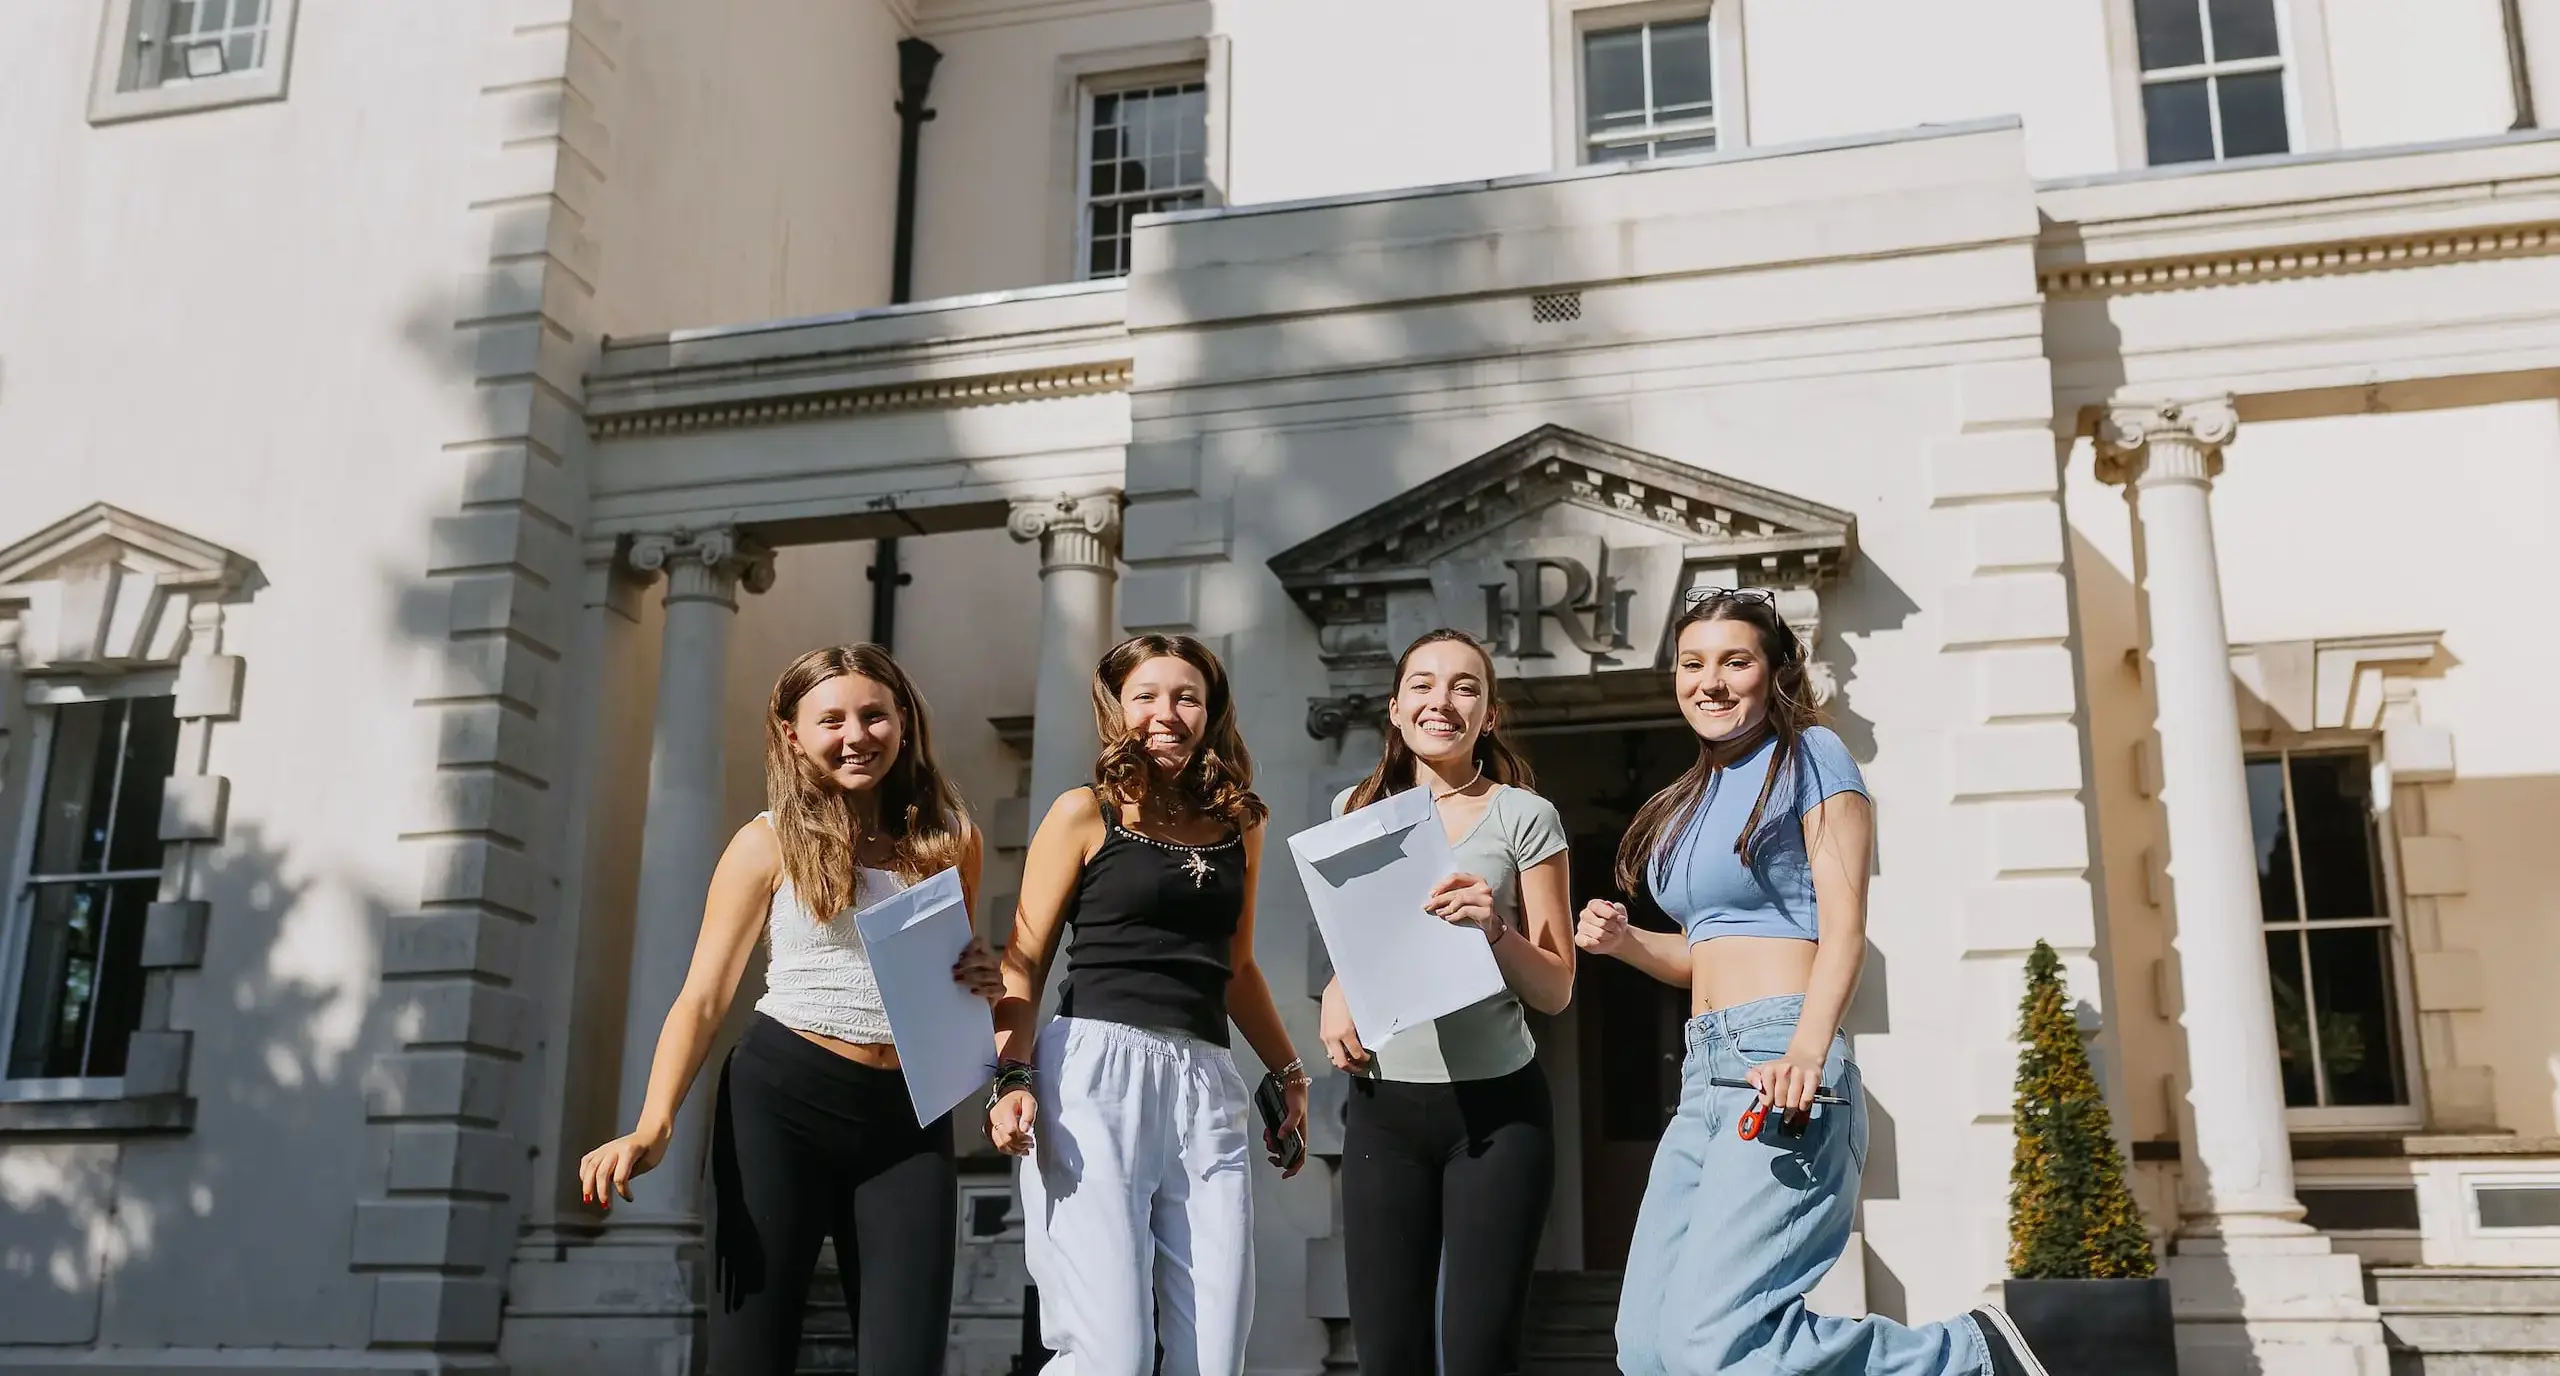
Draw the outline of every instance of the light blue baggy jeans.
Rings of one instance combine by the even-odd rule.
[[[1836,1034],[1826,1057],[1823,1086],[1849,1101],[1845,1106],[1816,1106],[1799,1135],[1782,1132],[1775,1114],[1755,1141],[1737,1136],[1737,1120],[1756,1101],[1752,1090],[1711,1087],[1710,1079],[1741,1080],[1751,1065],[1783,1056],[1802,1009],[1802,995],[1788,995],[1711,1012],[1689,1021],[1680,1106],[1659,1145],[1632,1239],[1617,1326],[1620,1371],[1632,1376],[1744,1373],[1795,1376],[1989,1376],[1989,1359],[1980,1333],[1968,1316],[1911,1328],[1882,1318],[1848,1319],[1811,1313],[1803,1298],[1839,1256],[1849,1237],[1867,1148],[1867,1124],[1862,1082],[1844,1037]]]

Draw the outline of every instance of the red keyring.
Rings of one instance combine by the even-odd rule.
[[[1756,1140],[1765,1126],[1769,1106],[1766,1101],[1755,1099],[1754,1105],[1737,1119],[1737,1135],[1744,1140]],[[1813,1102],[1828,1105],[1845,1105],[1847,1100],[1825,1088],[1817,1087]],[[1713,1078],[1710,1082],[1714,1087],[1758,1090],[1747,1081]]]

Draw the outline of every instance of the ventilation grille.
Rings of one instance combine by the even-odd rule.
[[[1531,315],[1534,323],[1554,323],[1580,320],[1582,313],[1582,299],[1580,291],[1534,294],[1531,299]]]

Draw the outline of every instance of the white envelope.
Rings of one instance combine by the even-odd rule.
[[[1422,906],[1432,889],[1459,867],[1429,791],[1416,787],[1290,837],[1289,847],[1361,1038],[1368,1046],[1491,997],[1505,988],[1502,973],[1481,931],[1430,915]]]
[[[994,1058],[992,1016],[988,1003],[953,978],[952,969],[974,936],[957,870],[947,869],[856,912],[853,917],[872,966],[918,1122],[930,1124],[989,1083]]]

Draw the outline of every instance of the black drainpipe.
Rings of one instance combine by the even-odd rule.
[[[920,136],[922,124],[935,116],[925,103],[941,53],[925,40],[909,37],[898,42],[899,98],[895,106],[900,122],[898,178],[895,207],[890,304],[903,304],[910,300]],[[885,535],[876,541],[874,562],[868,573],[872,586],[871,641],[885,648],[894,648],[897,589],[912,582],[912,575],[900,571],[898,537]]]
[[[2524,38],[2522,17],[2518,0],[2502,0],[2502,15],[2515,117],[2511,130],[2524,130],[2538,127],[2530,78],[2530,66]]]

